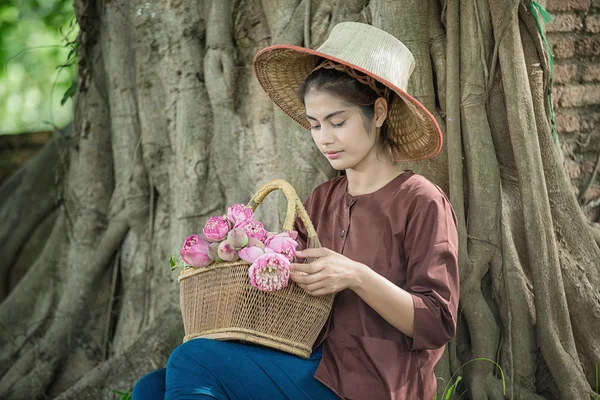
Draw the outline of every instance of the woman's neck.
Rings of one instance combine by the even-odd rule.
[[[360,169],[347,169],[346,174],[348,182],[348,193],[353,196],[357,196],[374,192],[378,190],[405,171],[390,162],[379,162],[377,163],[373,163],[367,167],[364,167]]]

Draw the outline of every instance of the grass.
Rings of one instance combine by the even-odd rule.
[[[120,400],[132,400],[132,392],[123,392],[116,390],[112,390],[112,393],[117,394],[115,395],[120,396],[119,399]]]
[[[463,364],[452,376],[443,391],[440,400],[449,400],[451,396],[456,394],[456,392],[458,385],[462,380],[462,376],[458,375],[459,371],[467,365],[473,362],[478,361],[487,361],[492,363],[499,369],[501,376],[503,388],[503,395],[506,396],[506,383],[504,374],[502,369],[499,364],[490,359],[486,358],[475,358]],[[458,399],[460,399],[466,392],[466,390],[459,395]],[[437,393],[432,400],[438,400]]]

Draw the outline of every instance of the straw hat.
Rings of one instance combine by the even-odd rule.
[[[388,133],[401,147],[397,161],[417,161],[431,158],[438,154],[442,145],[442,135],[436,120],[425,107],[406,92],[408,80],[415,66],[414,57],[407,47],[391,34],[367,24],[354,22],[343,22],[335,25],[326,41],[316,50],[290,45],[272,45],[258,52],[254,59],[254,72],[260,84],[271,99],[289,116],[309,131],[310,125],[305,116],[305,107],[297,97],[296,92],[299,86],[315,69],[324,68],[343,69],[351,75],[376,90],[373,79],[385,86],[387,91],[391,90],[391,101],[388,107]],[[324,62],[317,66],[320,58],[325,58]]]

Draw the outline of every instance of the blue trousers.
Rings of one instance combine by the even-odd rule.
[[[182,344],[175,349],[168,360],[167,367],[150,373],[142,377],[136,384],[133,390],[133,400],[197,400],[201,399],[238,400],[251,400],[308,399],[331,400],[338,399],[337,395],[327,387],[313,377],[315,371],[321,358],[321,348],[316,349],[308,360],[275,350],[256,345],[206,339],[193,339]]]

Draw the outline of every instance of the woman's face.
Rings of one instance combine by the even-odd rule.
[[[312,137],[319,149],[328,159],[333,168],[337,170],[355,169],[359,170],[363,164],[369,163],[373,160],[377,160],[376,148],[377,134],[376,127],[381,126],[375,118],[367,125],[363,118],[359,107],[346,102],[325,92],[310,89],[306,94],[304,99],[305,103],[306,117],[311,126]],[[370,130],[371,134],[366,130]]]

